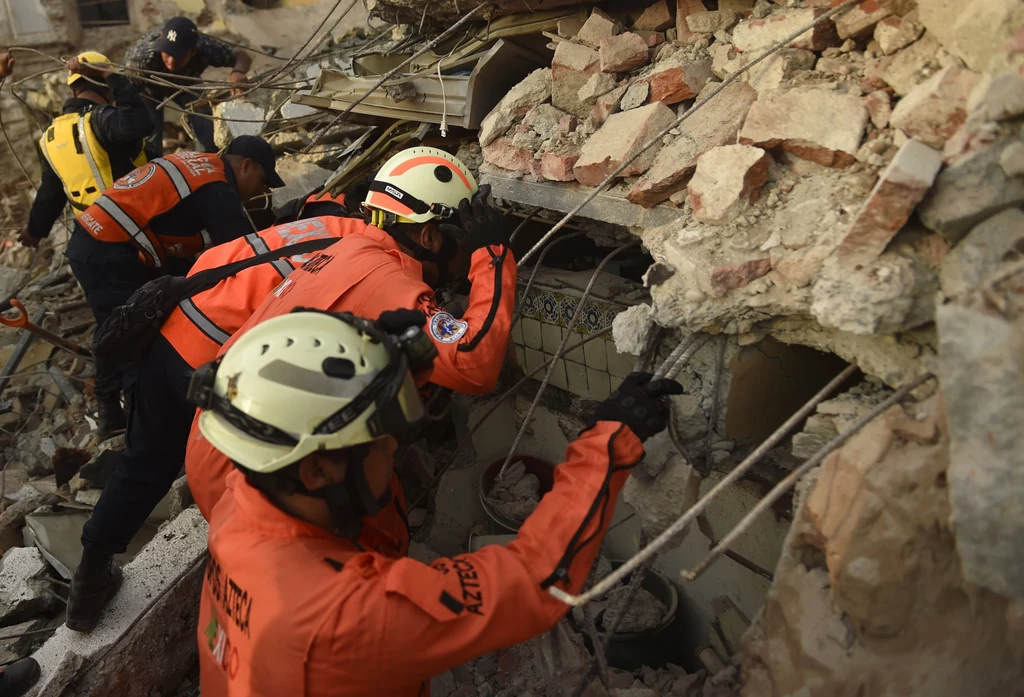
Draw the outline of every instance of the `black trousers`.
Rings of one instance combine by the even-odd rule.
[[[66,254],[74,276],[82,287],[89,305],[99,326],[108,318],[116,307],[125,303],[134,292],[148,281],[155,278],[155,272],[141,262],[136,251],[131,245],[100,242],[88,234],[76,221]],[[95,382],[94,391],[98,399],[117,399],[123,389],[127,397],[131,390],[131,385],[134,379],[134,366],[111,363],[100,359],[95,361]]]
[[[148,96],[144,96],[143,100],[155,128],[147,140],[147,150],[163,155],[163,138],[164,110],[156,108],[162,100],[157,101]],[[193,131],[200,150],[206,152],[216,152],[217,148],[214,141],[214,125],[213,120],[190,114],[186,116]],[[195,97],[183,93],[171,101],[184,111]],[[193,110],[199,113],[208,115],[212,114],[212,108],[207,105]]]
[[[195,409],[187,400],[187,391],[193,370],[188,364],[162,336],[157,336],[145,358],[139,361],[128,420],[126,446],[117,469],[105,487],[89,521],[84,527],[81,542],[88,551],[113,555],[122,553],[157,504],[169,490],[183,465],[187,441]]]

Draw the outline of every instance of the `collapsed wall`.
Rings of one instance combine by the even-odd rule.
[[[538,205],[526,196],[546,187],[576,202],[624,164],[629,165],[582,216],[617,223],[668,215],[668,224],[632,228],[654,261],[644,278],[651,300],[616,318],[616,350],[639,357],[652,323],[684,342],[694,335],[727,336],[726,360],[769,340],[816,349],[857,365],[869,380],[820,406],[789,446],[796,458],[807,458],[898,387],[932,372],[940,379],[916,391],[917,403],[891,409],[831,457],[803,485],[771,590],[746,639],[743,694],[1004,694],[1022,678],[1021,601],[1024,596],[1024,569],[1015,553],[1024,541],[1024,479],[1019,424],[1024,422],[1020,297],[1024,268],[1024,6],[1014,0],[865,2],[809,31],[761,63],[741,73],[764,50],[820,17],[831,3],[814,0],[721,2],[710,12],[699,2],[681,0],[618,13],[595,10],[586,22],[560,24],[551,71],[536,71],[495,108],[482,125],[482,178],[513,203]],[[700,350],[681,375],[695,402],[681,419],[707,431],[713,408],[714,341]],[[639,157],[640,149],[694,106],[711,99]],[[727,368],[717,399],[736,389],[737,373]],[[716,465],[729,466],[728,452],[714,447]],[[703,461],[688,454],[670,473]],[[722,435],[727,409],[709,426]],[[689,506],[682,485],[676,509]],[[650,500],[634,505],[641,518]]]

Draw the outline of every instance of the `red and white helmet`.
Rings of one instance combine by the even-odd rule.
[[[475,177],[461,161],[443,150],[429,147],[415,147],[400,152],[388,160],[376,175],[371,183],[364,205],[367,209],[393,214],[401,222],[423,223],[435,218],[446,218],[457,212],[459,204],[464,200],[470,200],[478,189]]]

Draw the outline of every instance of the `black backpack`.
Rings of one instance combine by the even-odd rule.
[[[112,362],[121,363],[137,361],[143,357],[169,315],[183,300],[210,289],[223,280],[253,266],[271,262],[286,256],[301,255],[324,249],[338,241],[337,237],[326,237],[283,247],[254,257],[199,272],[190,277],[164,276],[148,282],[136,291],[124,305],[118,306],[97,330],[93,338],[93,356]]]

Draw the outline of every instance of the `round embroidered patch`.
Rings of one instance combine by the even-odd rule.
[[[157,165],[153,163],[148,164],[133,171],[119,179],[113,184],[113,188],[122,190],[135,188],[141,185],[150,179],[156,171]]]
[[[439,342],[448,344],[457,342],[465,335],[468,328],[468,323],[457,319],[448,312],[440,312],[432,316],[430,323],[430,331],[433,337]]]

